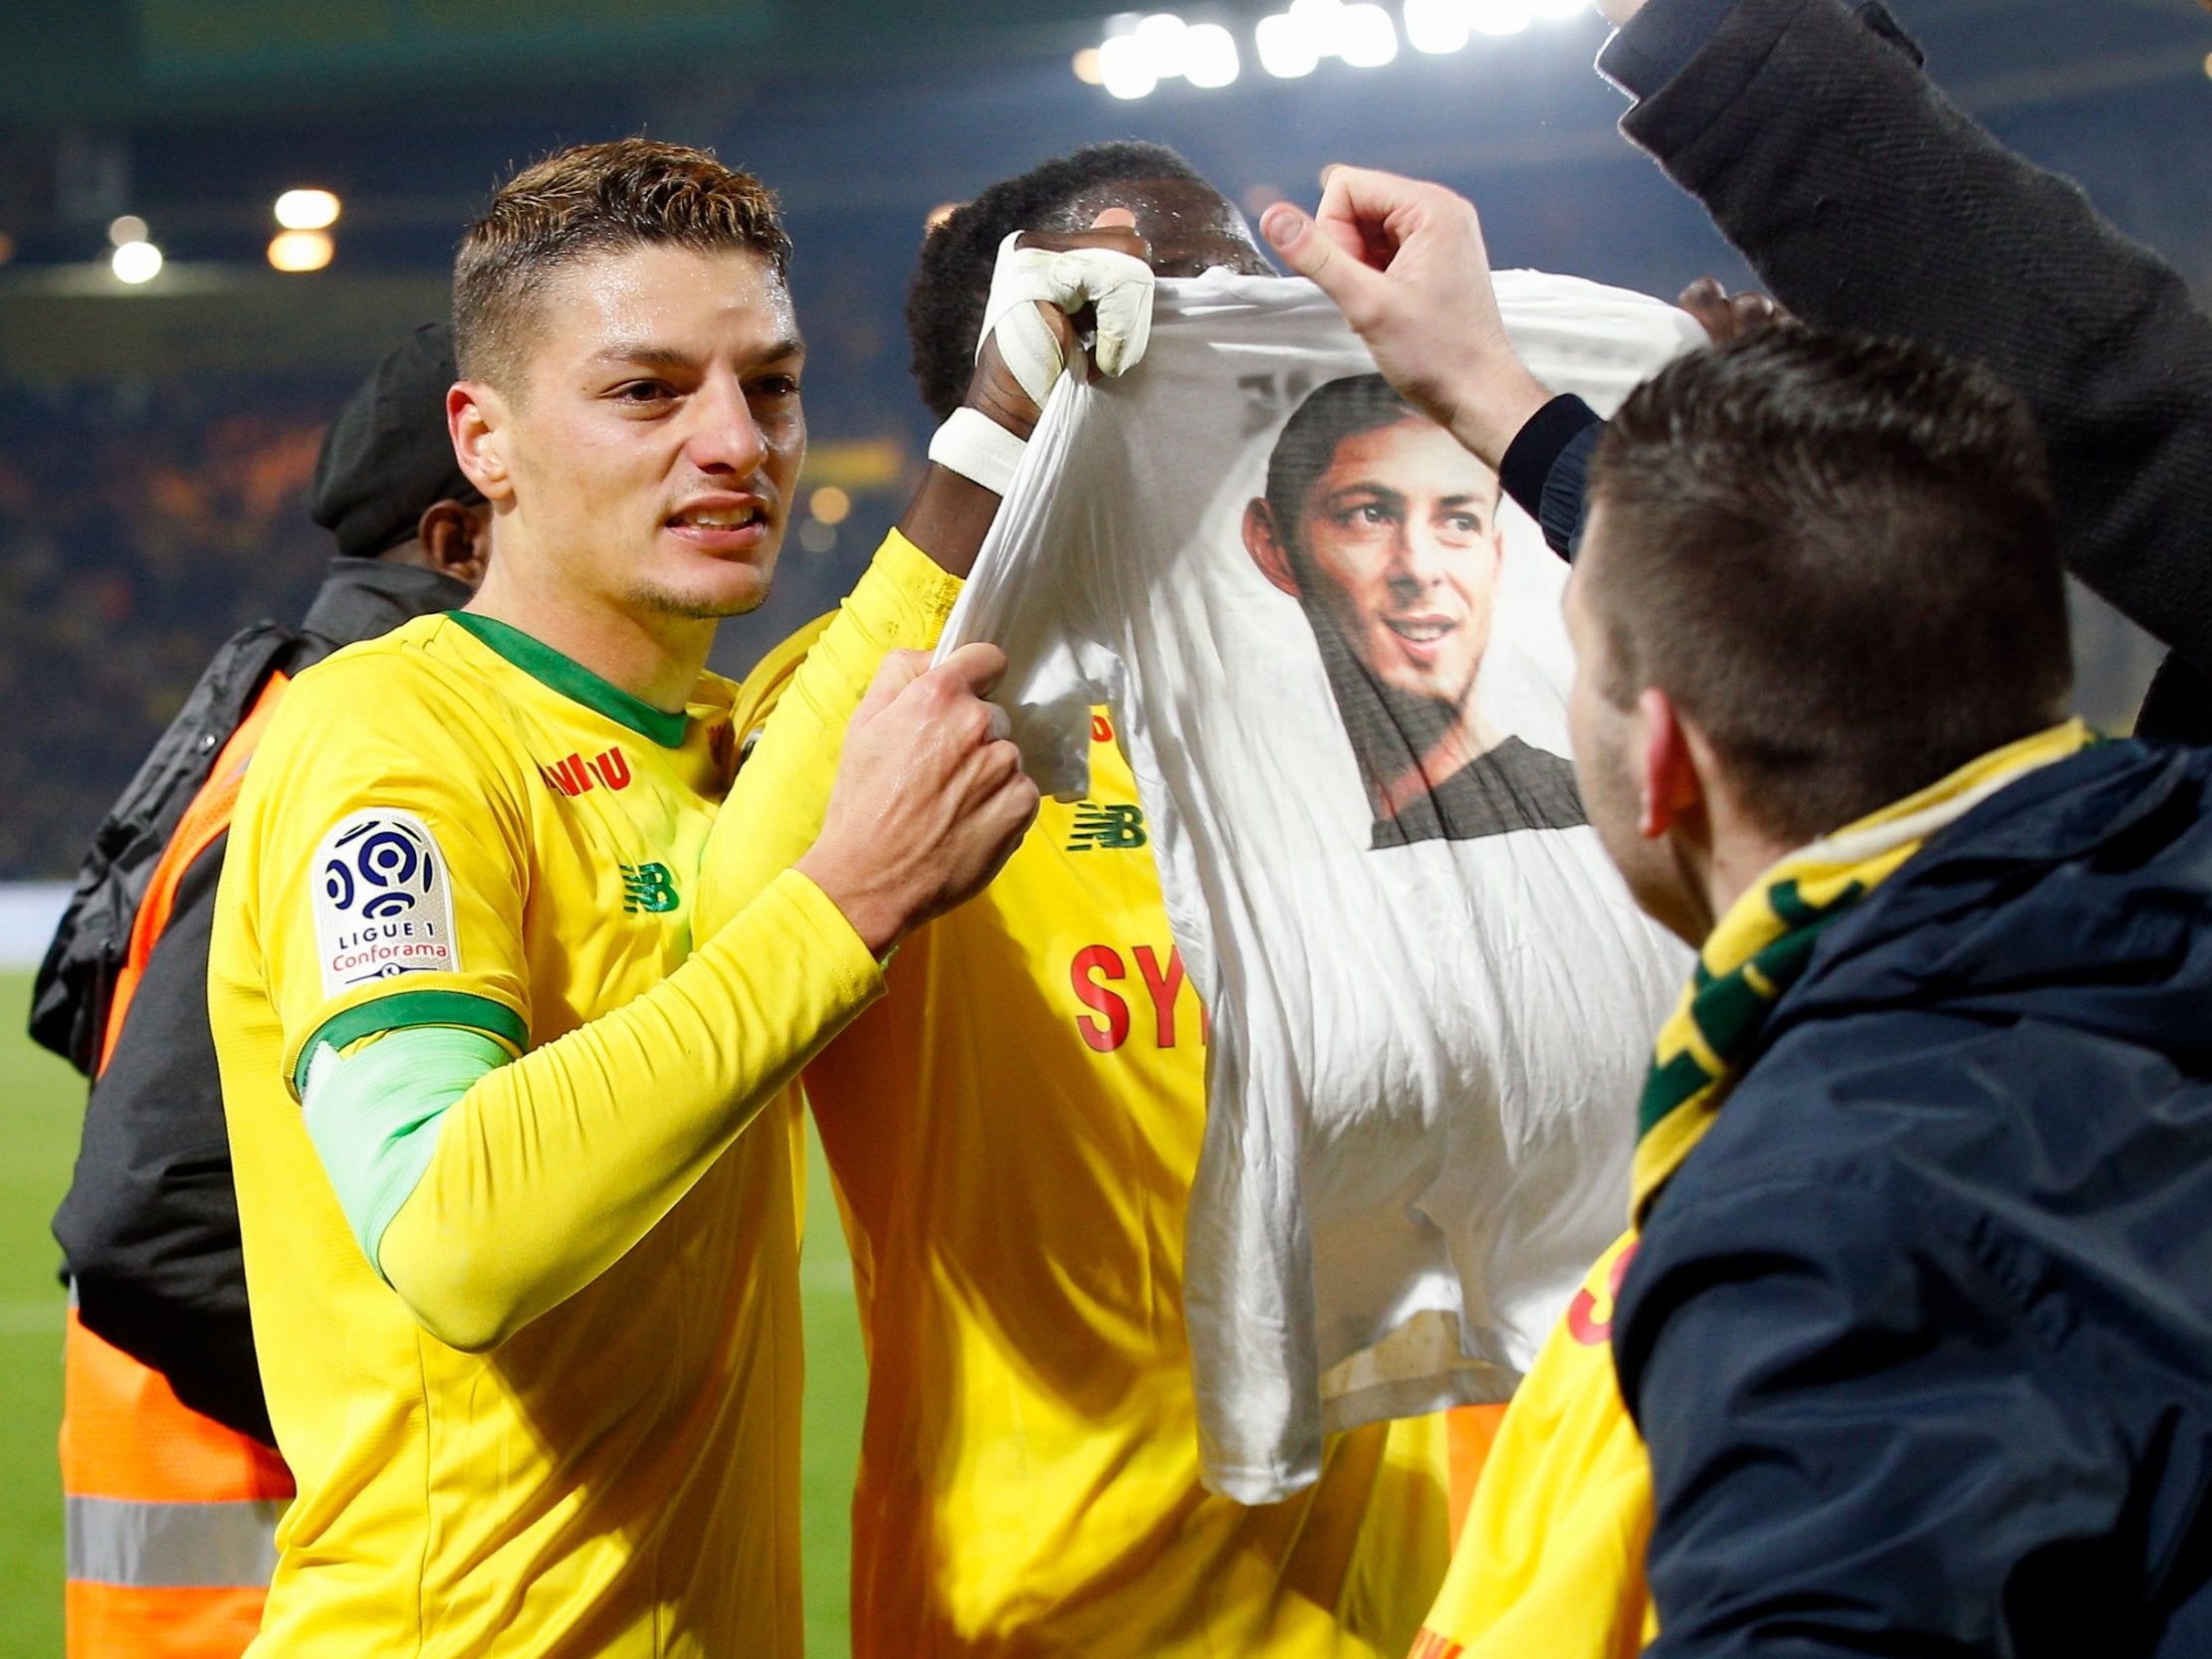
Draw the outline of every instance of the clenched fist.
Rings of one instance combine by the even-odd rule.
[[[829,896],[871,950],[879,955],[906,933],[974,896],[996,874],[1035,817],[1040,795],[1021,767],[1003,712],[982,700],[1006,667],[998,648],[978,642],[958,650],[933,669],[923,652],[890,653],[849,725],[821,835],[795,866]]]
[[[1325,173],[1322,200],[1312,218],[1285,201],[1271,206],[1261,218],[1261,231],[1295,272],[1313,281],[1338,307],[1391,382],[1493,469],[1522,425],[1552,396],[1527,372],[1503,327],[1477,214],[1469,202],[1440,185],[1368,169],[1332,165]]]

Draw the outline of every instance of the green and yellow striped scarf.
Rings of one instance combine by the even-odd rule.
[[[1679,1005],[1661,1029],[1642,1099],[1632,1181],[1632,1218],[1639,1225],[1661,1187],[1709,1128],[1779,999],[1803,972],[1823,932],[1915,853],[1926,838],[2029,770],[2069,756],[2095,739],[2087,726],[2075,719],[1980,756],[1936,783],[1780,860],[1726,912],[1704,943]]]

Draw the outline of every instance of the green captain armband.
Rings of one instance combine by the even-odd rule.
[[[371,1037],[347,1055],[321,1043],[309,1061],[302,1106],[308,1135],[334,1189],[345,1218],[370,1265],[382,1276],[378,1251],[384,1231],[419,1182],[435,1149],[438,1127],[447,1111],[477,1080],[511,1060],[508,1051],[487,1035],[460,1027],[430,1025],[400,1028]]]

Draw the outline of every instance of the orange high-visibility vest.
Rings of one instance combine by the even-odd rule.
[[[237,1659],[256,1634],[275,1561],[274,1526],[295,1491],[291,1476],[277,1452],[183,1405],[162,1375],[85,1329],[72,1305],[65,1335],[65,1395],[60,1454],[67,1537],[66,1630],[68,1659]],[[228,829],[247,762],[288,681],[274,674],[227,742],[162,854],[136,916],[101,1042],[100,1067],[105,1069],[151,951],[167,926],[178,885],[189,866]]]

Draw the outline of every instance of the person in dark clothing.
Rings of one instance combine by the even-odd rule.
[[[93,1077],[76,1174],[53,1222],[84,1327],[165,1376],[182,1403],[230,1428],[274,1444],[254,1357],[224,1118],[204,992],[212,910],[225,842],[172,846],[206,791],[219,750],[238,769],[226,745],[269,689],[342,646],[379,635],[411,618],[464,605],[484,572],[489,509],[458,471],[445,430],[444,396],[454,377],[449,329],[436,323],[418,329],[378,367],[332,422],[317,464],[311,510],[340,549],[305,618],[295,629],[263,624],[226,643],[148,763],[102,825],[37,985],[32,1032]]]
[[[1634,394],[1598,444],[1568,615],[1580,662],[1570,721],[1589,815],[1644,908],[1700,947],[1700,968],[1659,1040],[1640,1112],[1634,1251],[1607,1322],[1620,1400],[1649,1450],[1647,1566],[1659,1632],[1650,1654],[2201,1654],[2212,1641],[2212,1560],[2204,1505],[2212,1459],[2212,1057],[2201,1035],[2212,986],[2212,752],[2151,742],[2101,743],[2062,712],[2069,682],[2056,519],[2027,407],[1988,376],[1916,347],[1784,325],[1679,360]],[[1446,192],[1378,174],[1332,175],[1341,240],[1293,223],[1277,244],[1334,295],[1398,380],[1480,452],[1496,453],[1551,401],[1530,379],[1455,405],[1466,360],[1506,363],[1473,212]]]
[[[1661,1038],[1641,1108],[1633,1202],[1643,1237],[1616,1299],[1611,1337],[1622,1398],[1650,1447],[1655,1519],[1648,1559],[1662,1656],[1729,1653],[2202,1654],[2212,1638],[2205,1496],[2212,1467],[2212,1072],[2200,1014],[2212,992],[2212,753],[2151,743],[2100,743],[2064,712],[2070,679],[2055,527],[2028,412],[1992,380],[1917,348],[1789,327],[1681,361],[1631,396],[1594,458],[1591,518],[1567,609],[1581,659],[1572,724],[1591,817],[1646,910],[1702,947],[1699,974]]]
[[[1638,100],[1622,128],[1702,204],[1787,311],[1818,325],[1912,340],[1988,366],[2030,402],[2047,446],[2070,569],[2171,649],[2137,720],[2140,733],[2212,742],[2212,326],[2178,273],[2104,222],[2078,187],[2013,155],[1956,108],[1921,72],[1919,52],[1880,4],[1823,0],[1600,0],[1619,29],[1599,60],[1603,71]],[[1596,417],[1576,399],[1548,400],[1508,373],[1492,376],[1484,455],[1565,555],[1581,522],[1584,475],[1599,434]],[[1290,227],[1278,207],[1265,223]],[[1466,338],[1492,352],[1503,342]]]

